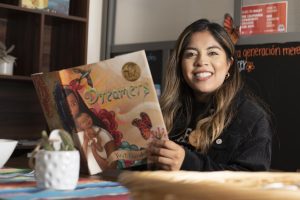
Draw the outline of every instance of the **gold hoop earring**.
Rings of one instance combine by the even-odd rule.
[[[225,76],[225,80],[229,78],[230,77],[230,73],[228,72]]]

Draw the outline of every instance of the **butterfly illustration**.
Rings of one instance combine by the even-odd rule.
[[[234,26],[233,21],[233,19],[231,15],[227,13],[224,16],[224,20],[223,25],[226,31],[229,35],[233,43],[236,44],[240,36],[240,30],[239,32],[240,27],[238,26]]]
[[[248,61],[246,65],[246,68],[247,72],[250,72],[254,70],[255,68],[254,64],[255,63],[251,62]]]
[[[150,138],[152,131],[151,133],[152,123],[147,113],[143,112],[141,112],[140,115],[141,118],[136,118],[132,121],[132,125],[136,126],[140,131],[141,134],[143,138],[147,140],[148,139]]]

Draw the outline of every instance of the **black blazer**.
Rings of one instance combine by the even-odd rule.
[[[237,99],[236,102],[237,113],[231,123],[214,142],[206,155],[191,149],[187,143],[184,147],[185,151],[185,158],[182,165],[181,170],[205,171],[228,170],[259,171],[269,170],[271,162],[272,142],[273,129],[272,129],[270,120],[268,115],[260,105],[251,99],[247,98],[244,94],[240,94]]]

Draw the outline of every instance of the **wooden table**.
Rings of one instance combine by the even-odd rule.
[[[173,172],[159,171],[149,171],[145,172],[124,172],[120,174],[118,181],[124,185],[129,189],[131,196],[133,200],[181,200],[190,199],[213,200],[296,200],[300,200],[300,173],[276,172],[234,172],[230,171],[208,172],[199,172],[177,171]]]

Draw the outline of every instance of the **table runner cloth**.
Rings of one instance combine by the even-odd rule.
[[[110,200],[129,200],[128,190],[117,182],[105,181],[99,179],[101,178],[92,178],[88,177],[80,178],[77,186],[75,190],[67,190],[63,191],[59,190],[48,190],[37,188],[33,172],[32,174],[30,169],[4,168],[0,170],[0,199],[28,200],[29,199],[86,199],[93,200],[91,199]]]

